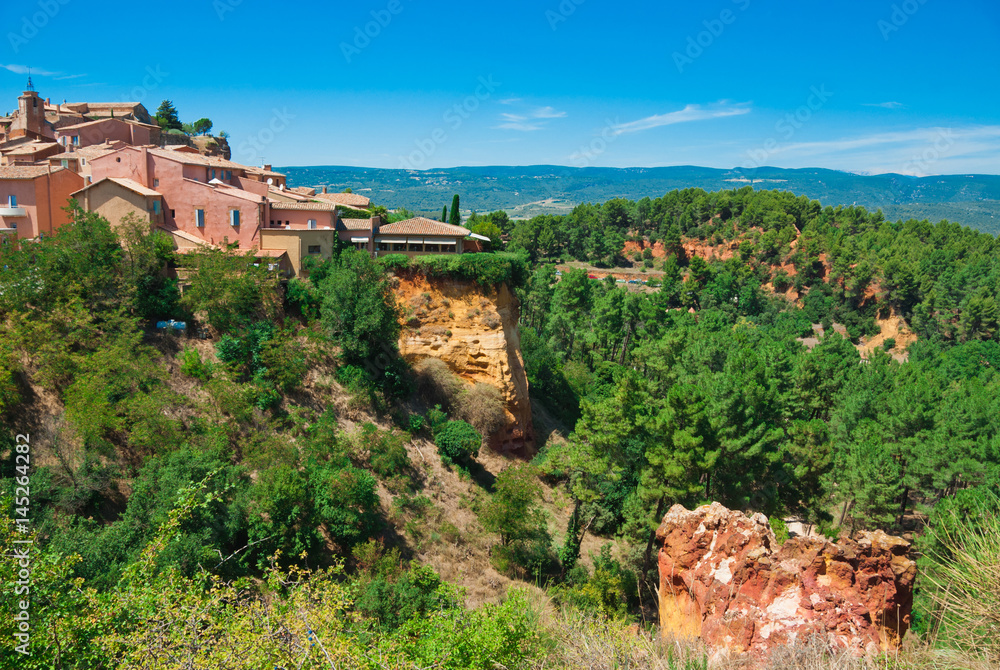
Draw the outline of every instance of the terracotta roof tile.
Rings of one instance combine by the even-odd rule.
[[[467,237],[471,231],[462,227],[436,221],[422,217],[417,217],[410,219],[381,226],[379,233],[383,235],[391,234],[410,235],[436,235],[454,237]]]
[[[111,122],[116,122],[127,123],[123,120],[109,117],[102,119],[80,123],[73,125],[60,127],[57,132],[80,129],[106,123]]]
[[[316,197],[340,204],[358,207],[368,207],[370,204],[370,198],[356,194],[350,193],[319,193]]]
[[[41,166],[0,166],[0,180],[5,179],[12,179],[25,180],[38,178],[50,172],[54,174],[64,169],[63,167]]]
[[[162,197],[162,194],[154,190],[150,189],[135,181],[127,178],[117,178],[109,177],[93,183],[73,193],[73,195],[86,191],[108,181],[112,182],[141,195],[149,197]]]
[[[247,166],[243,165],[217,157],[212,157],[191,153],[174,151],[156,148],[147,149],[150,154],[183,163],[189,165],[196,165],[237,170],[248,170]]]
[[[346,230],[370,231],[372,226],[372,219],[340,219],[337,227]]]

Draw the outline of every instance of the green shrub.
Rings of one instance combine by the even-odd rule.
[[[512,288],[524,285],[529,275],[528,260],[525,256],[512,253],[473,253],[457,255],[428,255],[411,258],[398,254],[390,254],[379,259],[385,269],[391,271],[414,270],[430,277],[454,277],[473,281],[486,288],[491,288],[504,283]]]
[[[594,570],[593,575],[587,575],[585,567],[578,565],[574,570],[574,580],[567,580],[568,584],[552,589],[556,598],[586,612],[608,619],[625,619],[631,606],[635,606],[637,582],[635,574],[611,556],[611,544],[605,544],[598,555],[593,556]]]
[[[461,464],[467,463],[470,459],[478,455],[478,451],[482,443],[482,435],[476,431],[474,427],[464,421],[447,421],[435,435],[435,442],[442,460],[446,464],[456,463]]]
[[[887,353],[896,347],[896,340],[893,338],[887,338],[883,344],[883,348]]]
[[[783,543],[789,539],[790,535],[787,525],[784,520],[776,516],[771,516],[769,519],[769,523],[778,543]]]
[[[455,588],[443,583],[438,574],[431,568],[413,563],[408,571],[397,577],[390,575],[379,575],[362,589],[355,602],[355,608],[367,617],[374,619],[378,628],[383,631],[393,631],[415,617],[425,618],[430,614],[459,607],[458,593]]]
[[[209,363],[205,363],[197,349],[190,347],[185,347],[182,356],[181,372],[185,375],[194,378],[207,382],[211,379],[213,371],[213,366]]]

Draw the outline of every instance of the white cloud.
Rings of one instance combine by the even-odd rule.
[[[706,108],[695,104],[688,104],[684,109],[664,114],[650,116],[645,118],[630,122],[619,124],[613,127],[614,133],[618,135],[643,131],[659,127],[684,123],[736,116],[748,114],[752,111],[748,103],[740,103],[736,104],[721,102]]]
[[[542,124],[523,121],[509,121],[494,127],[500,129],[512,130],[526,132],[541,130],[544,126]]]
[[[567,113],[564,111],[559,111],[550,106],[546,106],[535,110],[532,114],[533,118],[543,119],[562,118],[566,117]]]
[[[863,103],[863,106],[872,107],[876,107],[893,110],[906,108],[904,107],[906,106],[899,102],[893,101],[888,102],[874,103]]]
[[[1000,154],[1000,126],[969,126],[960,128],[930,127],[870,134],[824,141],[802,142],[777,147],[771,154],[780,157],[782,166],[824,167],[877,174],[895,173],[919,176],[973,172],[995,173],[996,169],[995,155]]]
[[[509,105],[517,103],[522,101],[522,98],[508,98],[499,100],[500,104]]]
[[[522,132],[531,132],[541,130],[546,127],[546,122],[552,119],[565,118],[568,114],[551,106],[544,106],[518,114],[505,112],[500,115],[501,124],[493,127],[497,129],[512,130]]]
[[[76,74],[72,75],[66,75],[55,77],[56,81],[70,80],[80,78],[87,76],[86,74]]]
[[[35,74],[41,76],[56,76],[62,74],[58,72],[52,72],[36,68],[30,68],[24,65],[10,64],[4,65],[0,63],[0,68],[5,69],[15,74],[27,75],[28,74]]]

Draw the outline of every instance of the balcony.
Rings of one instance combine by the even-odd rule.
[[[5,217],[23,217],[27,216],[27,212],[25,208],[21,207],[0,207],[0,216]]]

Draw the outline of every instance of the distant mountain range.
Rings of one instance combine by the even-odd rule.
[[[582,202],[601,202],[618,197],[637,200],[647,196],[654,198],[675,189],[699,187],[711,192],[751,185],[757,189],[783,189],[818,200],[825,205],[859,205],[871,210],[881,209],[889,220],[916,218],[936,221],[946,219],[992,233],[1000,233],[1000,175],[953,175],[918,178],[895,174],[863,175],[817,168],[801,169],[763,168],[726,170],[687,166],[652,168],[577,168],[558,166],[534,166],[462,167],[421,171],[333,166],[278,168],[288,176],[289,186],[327,186],[339,192],[348,187],[391,209],[403,207],[418,213],[439,217],[443,205],[450,206],[453,194],[460,193],[462,210],[484,212],[503,209],[516,219],[547,213],[565,213]]]

